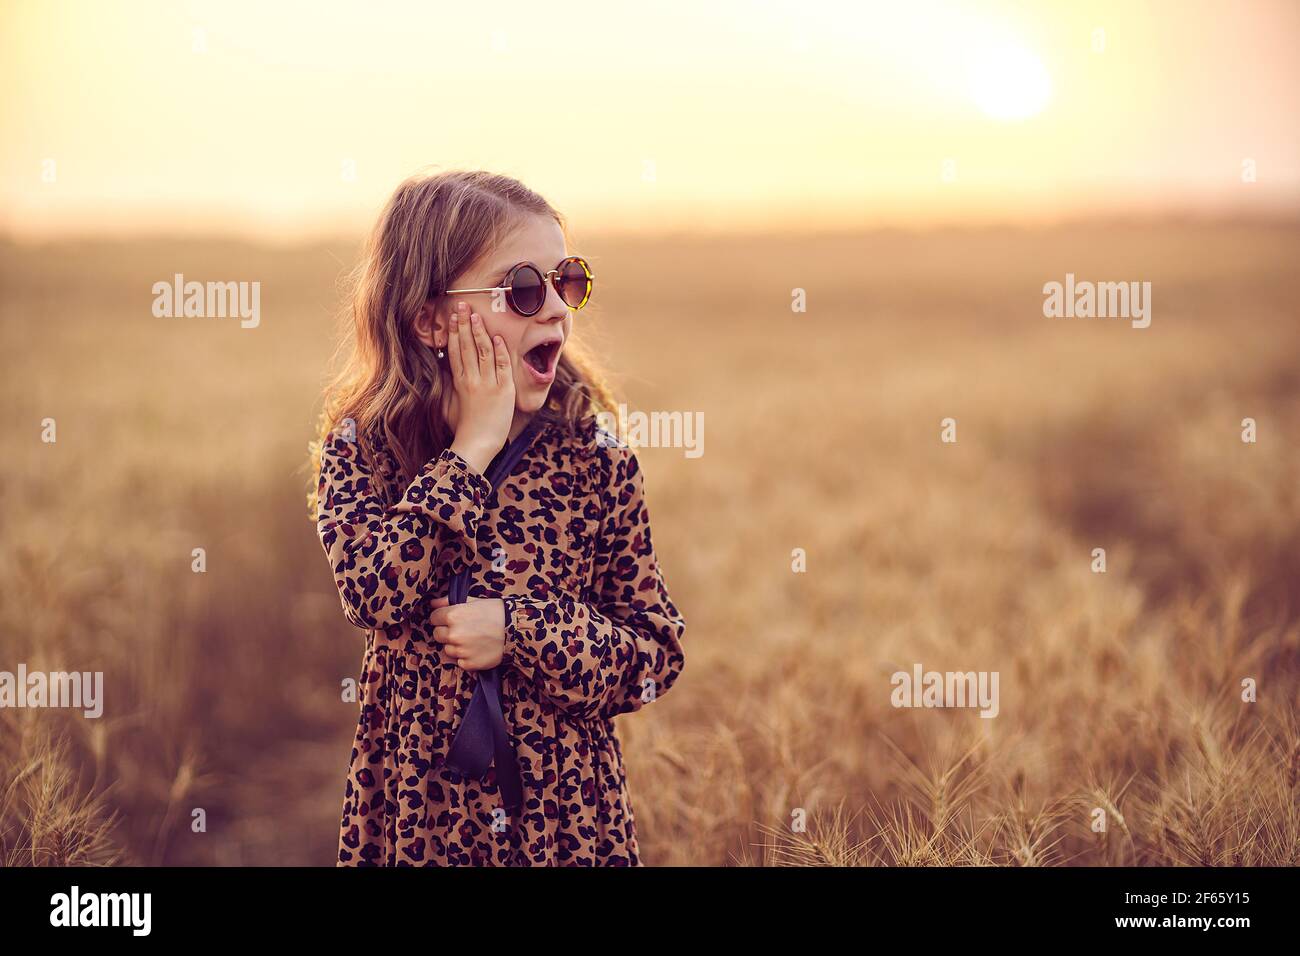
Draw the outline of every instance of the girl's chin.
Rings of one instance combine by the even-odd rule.
[[[526,389],[516,389],[516,407],[519,412],[533,413],[539,410],[544,406],[550,390],[550,386],[538,387],[534,385]]]

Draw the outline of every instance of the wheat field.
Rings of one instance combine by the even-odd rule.
[[[581,243],[599,278],[596,301],[577,321],[630,408],[704,413],[704,455],[691,459],[679,448],[642,448],[655,541],[671,594],[687,621],[685,673],[669,695],[618,722],[644,858],[650,865],[1295,865],[1300,859],[1300,488],[1299,231],[1294,224],[1150,222],[846,235],[591,237]],[[356,709],[339,691],[360,666],[363,634],[346,623],[304,504],[306,455],[353,244],[277,247],[218,241],[132,241],[0,246],[4,419],[0,491],[0,669],[103,671],[104,717],[94,720],[54,710],[0,709],[0,864],[331,865]],[[178,272],[188,279],[261,281],[261,323],[153,317],[151,285]],[[1044,318],[1042,285],[1065,277],[1152,282],[1152,322]],[[1000,673],[1000,713],[892,707],[890,674],[913,668]],[[1257,422],[1258,441],[1242,442],[1242,419]],[[807,311],[791,311],[793,289],[806,290]],[[945,418],[955,420],[957,442],[940,441]],[[205,549],[206,572],[191,570],[193,548]],[[44,420],[57,422],[57,442],[41,441]],[[1095,548],[1105,548],[1106,573],[1093,571]]]

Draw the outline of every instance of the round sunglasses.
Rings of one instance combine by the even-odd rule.
[[[570,256],[561,261],[553,270],[544,273],[533,263],[525,261],[512,266],[500,287],[488,288],[447,290],[443,295],[465,294],[504,291],[506,301],[510,308],[521,316],[529,317],[538,313],[545,303],[548,280],[565,304],[574,310],[583,308],[591,298],[594,276],[587,261],[579,256]]]

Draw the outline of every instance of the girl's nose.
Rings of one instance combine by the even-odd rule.
[[[552,284],[548,280],[546,298],[542,308],[535,317],[538,322],[545,324],[564,319],[568,315],[569,307],[563,300]]]

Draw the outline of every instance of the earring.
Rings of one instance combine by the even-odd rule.
[[[439,347],[437,350],[436,355],[439,360],[443,360],[446,356],[446,352],[443,348]]]

